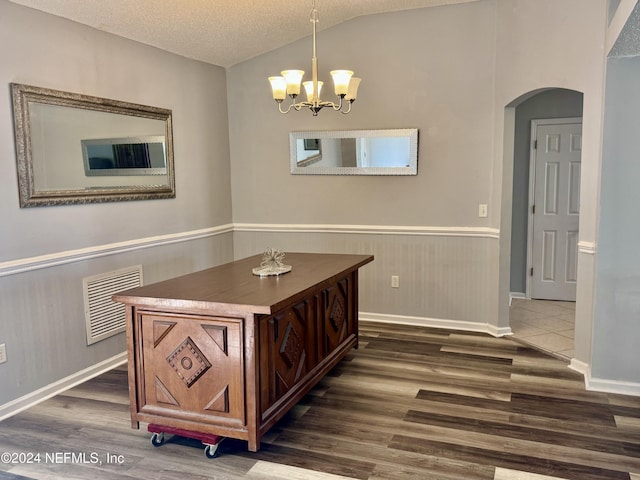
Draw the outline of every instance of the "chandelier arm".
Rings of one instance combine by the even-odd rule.
[[[291,109],[291,105],[285,110],[282,109],[282,102],[277,102],[278,104],[278,109],[281,114],[285,114],[289,113],[290,109]]]
[[[345,110],[340,109],[340,113],[345,114],[346,114],[350,113],[352,104],[354,102],[350,101],[348,103],[348,108]]]
[[[343,101],[344,95],[340,95],[340,100],[339,104],[334,104],[336,103],[331,102],[331,105],[334,111],[340,111],[342,112]]]
[[[299,110],[299,108],[296,108],[295,107],[295,104],[293,102],[289,104],[288,108],[285,110],[282,109],[282,104],[283,102],[279,101],[281,102],[277,102],[279,111],[282,114],[286,114],[290,112],[292,108],[294,108],[297,110]]]

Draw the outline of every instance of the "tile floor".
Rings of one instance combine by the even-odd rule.
[[[536,300],[513,299],[510,309],[510,323],[513,334],[513,339],[521,341],[560,357],[568,359],[573,358],[574,346],[575,302]]]

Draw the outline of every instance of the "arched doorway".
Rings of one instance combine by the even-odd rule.
[[[511,219],[502,225],[510,225],[509,322],[514,338],[556,355],[568,358],[573,358],[575,314],[575,299],[579,205],[579,182],[581,123],[583,99],[582,93],[567,89],[551,88],[527,93],[506,107],[513,110],[504,118],[512,118],[512,128],[504,128],[513,134],[513,155],[505,154],[505,161],[512,157]],[[564,206],[568,202],[574,205],[568,209]]]

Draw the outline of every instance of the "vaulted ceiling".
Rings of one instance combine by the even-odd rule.
[[[310,35],[309,13],[312,6],[311,0],[10,0],[16,3],[39,10],[190,58],[225,67],[231,66]],[[318,31],[359,16],[395,11],[471,2],[479,0],[317,0],[320,21]]]
[[[609,53],[609,57],[621,57],[636,56],[640,55],[640,3],[635,6],[625,25],[612,49]]]

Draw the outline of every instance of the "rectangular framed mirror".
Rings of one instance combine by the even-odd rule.
[[[175,198],[175,190],[171,110],[14,83],[11,86],[13,103],[20,206],[25,207],[168,198]]]
[[[317,175],[417,175],[418,141],[418,129],[405,129],[328,131],[290,132],[290,158],[292,174]]]

